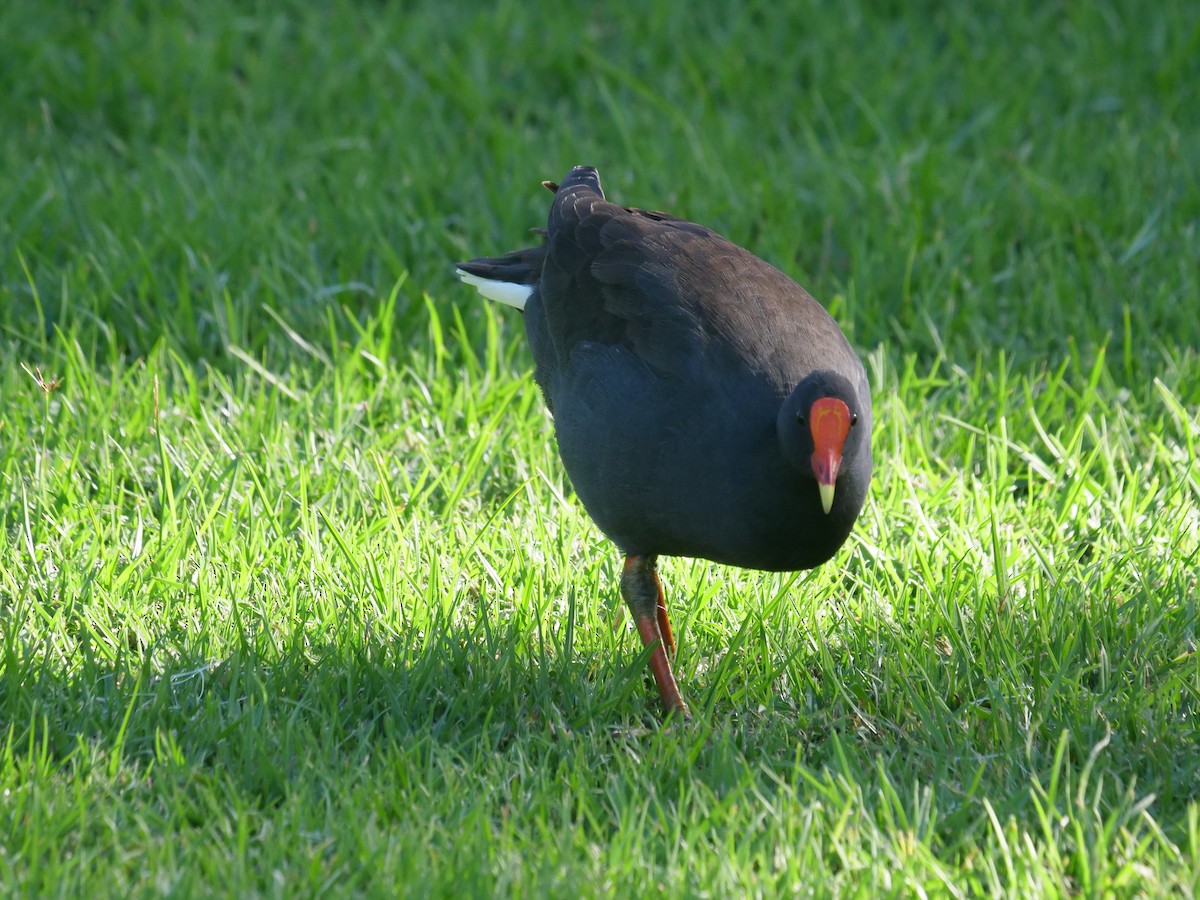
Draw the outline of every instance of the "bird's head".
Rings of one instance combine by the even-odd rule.
[[[848,460],[854,459],[864,442],[869,443],[870,398],[861,398],[847,379],[833,372],[817,372],[809,376],[795,388],[782,405],[777,421],[777,429],[784,455],[803,477],[815,479],[824,513],[828,514],[833,506],[837,478]]]

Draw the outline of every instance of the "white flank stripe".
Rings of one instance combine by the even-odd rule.
[[[517,308],[523,311],[528,298],[534,289],[532,285],[490,280],[477,276],[460,269],[456,269],[458,276],[463,283],[474,286],[483,297]]]

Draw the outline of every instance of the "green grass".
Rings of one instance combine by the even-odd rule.
[[[733,16],[726,5],[427,4],[12,3],[0,16],[0,517],[0,878],[7,895],[642,895],[1188,895],[1200,894],[1200,284],[1200,22],[1193,4],[751,4]],[[518,246],[543,221],[549,196],[536,185],[582,161],[600,166],[610,195],[708,223],[792,273],[830,306],[866,359],[875,390],[877,476],[854,537],[833,562],[810,574],[772,576],[674,558],[663,565],[694,723],[666,727],[617,592],[618,556],[570,496],[517,317],[484,305],[452,279],[453,261]]]

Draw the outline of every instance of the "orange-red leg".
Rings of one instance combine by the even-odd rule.
[[[630,610],[644,646],[652,648],[649,665],[667,712],[677,712],[686,718],[690,712],[680,692],[671,668],[668,652],[674,654],[675,642],[668,618],[664,595],[657,575],[656,556],[626,556],[621,581],[622,594]]]
[[[650,566],[650,574],[657,592],[656,615],[659,629],[663,643],[669,656],[673,657],[676,652],[676,644],[669,620],[665,597],[658,574],[656,564],[652,562]]]

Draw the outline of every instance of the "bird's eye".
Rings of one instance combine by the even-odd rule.
[[[850,419],[850,423],[851,427],[856,426],[858,421],[858,417],[857,413],[852,413]]]
[[[796,413],[796,421],[800,426],[804,426],[806,423],[806,419],[803,413]]]

